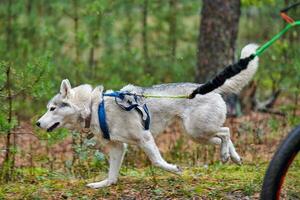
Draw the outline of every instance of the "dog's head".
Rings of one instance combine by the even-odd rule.
[[[73,88],[71,86],[70,81],[66,79],[62,81],[59,94],[55,95],[49,102],[47,106],[47,111],[36,123],[36,125],[48,131],[48,132],[52,131],[57,128],[62,127],[72,129],[76,129],[80,128],[80,124],[90,115],[90,110],[92,87],[89,85],[83,85]]]

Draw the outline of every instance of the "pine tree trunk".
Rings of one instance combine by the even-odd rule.
[[[73,7],[74,11],[73,15],[74,29],[74,33],[75,39],[74,37],[75,54],[75,63],[78,65],[80,61],[79,54],[79,32],[78,34],[79,26],[79,21],[78,8],[78,4],[77,0],[73,0]],[[79,76],[75,77],[78,78],[78,77]]]
[[[177,15],[176,17],[177,9],[177,0],[170,0],[169,3],[170,9],[169,26],[169,43],[171,50],[171,55],[170,53],[171,59],[171,61],[175,62],[174,61],[176,57],[177,38]]]
[[[197,57],[196,78],[196,82],[202,83],[206,81],[216,74],[216,72],[232,62],[234,59],[235,46],[235,42],[237,38],[238,28],[240,13],[240,0],[233,0],[229,1],[217,0],[212,1],[210,0],[203,0],[203,6],[201,14],[201,24],[199,32]]]
[[[74,38],[75,56],[75,66],[76,64],[75,79],[76,81],[80,81],[80,72],[79,67],[78,65],[80,64],[79,45],[79,35],[78,30],[79,32],[79,24],[78,5],[78,0],[74,0],[72,1],[73,5],[73,15],[72,17],[74,25],[74,30],[73,28],[74,34]],[[73,155],[73,165],[74,163],[78,157],[78,155],[75,149],[77,145],[76,138],[73,133],[72,135],[72,139]],[[80,135],[83,133],[79,132]]]
[[[134,27],[132,11],[133,11],[133,7],[129,4],[124,4],[126,5],[126,9],[127,11],[125,12],[126,22],[124,30],[125,42],[125,49],[127,53],[131,53],[132,52],[132,48],[133,32]]]
[[[142,40],[143,50],[144,68],[145,72],[150,73],[151,73],[152,70],[150,64],[148,50],[148,20],[147,22],[148,16],[148,4],[149,4],[148,0],[144,0],[142,8]]]
[[[11,48],[12,44],[12,1],[10,0],[8,0],[7,13],[7,20],[6,24],[7,22],[6,31],[6,50],[9,52]]]
[[[91,45],[89,52],[89,56],[88,63],[91,69],[90,70],[89,75],[88,73],[89,78],[93,79],[94,78],[96,73],[95,72],[97,61],[97,57],[95,57],[95,52],[96,50],[99,46],[99,41],[98,43],[99,37],[99,32],[101,31],[102,17],[101,15],[98,15],[95,20],[96,20],[95,23],[91,23],[90,26],[91,26],[89,32],[90,30],[91,37],[90,35]]]
[[[11,136],[12,134],[10,128],[6,134],[6,150],[4,158],[3,167],[4,177],[5,181],[9,181],[11,177],[11,175],[13,171],[13,167],[11,164]],[[6,83],[5,87],[7,91],[8,109],[8,113],[7,120],[8,124],[11,124],[12,118],[12,103],[11,82],[11,69],[10,62],[7,67],[6,74]],[[7,41],[6,45],[6,49],[8,53],[11,50],[12,44],[12,2],[11,0],[8,1],[7,13],[7,17],[6,38]]]
[[[10,128],[6,134],[6,151],[4,161],[4,169],[5,175],[4,173],[5,180],[6,182],[10,180],[13,172],[14,164],[14,160],[12,160],[11,155],[11,136],[12,134]],[[11,70],[10,63],[9,65],[6,72],[6,88],[7,92],[8,108],[8,112],[7,121],[9,125],[11,124],[12,120],[12,102],[11,83]]]

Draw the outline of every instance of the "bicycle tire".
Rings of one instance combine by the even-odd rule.
[[[263,200],[276,200],[280,199],[281,190],[284,182],[285,177],[289,167],[293,161],[300,149],[300,125],[291,131],[281,144],[279,148],[278,148],[269,165],[264,178],[261,194],[260,198]]]

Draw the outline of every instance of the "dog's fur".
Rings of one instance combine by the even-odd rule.
[[[37,124],[42,128],[51,131],[56,128],[61,127],[66,127],[70,129],[80,130],[84,128],[85,124],[85,119],[91,116],[91,122],[90,129],[109,150],[109,161],[110,165],[109,169],[108,178],[100,182],[92,183],[86,185],[93,188],[98,188],[108,186],[117,182],[119,172],[126,148],[126,144],[132,144],[137,145],[142,148],[154,165],[173,173],[180,174],[181,170],[175,165],[167,163],[160,154],[159,150],[153,138],[163,131],[169,123],[176,118],[180,119],[183,125],[185,132],[196,142],[217,144],[221,145],[221,161],[226,162],[229,158],[236,163],[240,164],[241,160],[235,149],[230,137],[230,132],[228,127],[222,127],[226,117],[226,105],[221,95],[222,93],[239,92],[249,81],[255,73],[258,66],[258,58],[256,58],[249,63],[248,68],[232,78],[226,81],[224,85],[214,91],[204,95],[198,95],[193,99],[148,98],[145,101],[150,111],[151,119],[150,130],[144,130],[141,117],[136,111],[125,111],[118,106],[112,97],[104,97],[105,103],[105,107],[111,140],[109,141],[102,138],[102,133],[99,125],[97,112],[99,103],[102,101],[103,86],[99,86],[94,89],[89,85],[81,85],[72,89],[69,80],[63,80],[61,84],[60,93],[53,97],[47,105],[48,111],[39,119]],[[156,85],[149,88],[144,88],[132,85],[125,86],[121,91],[127,91],[139,94],[143,93],[157,95],[188,95],[199,86],[199,84],[187,83],[178,83],[174,84],[168,84]],[[246,57],[255,52],[257,45],[250,44],[243,48],[241,58]]]

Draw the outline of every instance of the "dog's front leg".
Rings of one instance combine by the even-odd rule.
[[[95,188],[95,189],[98,188],[109,186],[116,183],[117,182],[120,168],[125,154],[126,144],[114,142],[111,142],[109,145],[109,150],[108,148],[109,154],[109,169],[108,178],[100,182],[98,182],[87,184],[88,187]]]
[[[152,163],[154,165],[170,172],[172,172],[176,174],[182,174],[182,170],[177,166],[172,164],[167,163],[162,157],[152,135],[150,131],[143,131],[145,132],[141,133],[142,137],[139,143],[139,145],[144,151]]]

